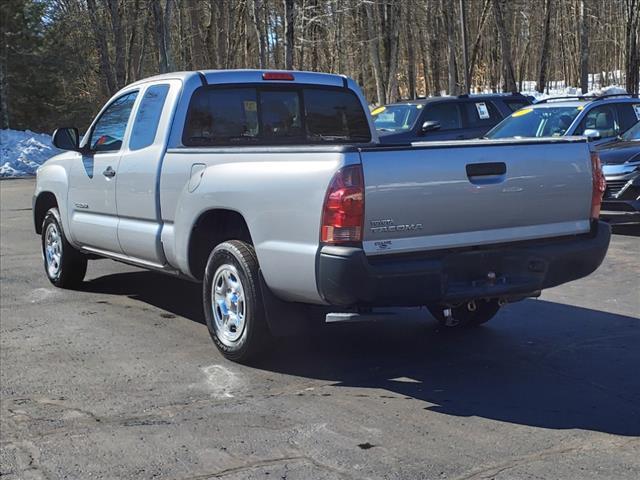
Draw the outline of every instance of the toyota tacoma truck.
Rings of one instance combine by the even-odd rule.
[[[492,318],[503,304],[538,295],[541,290],[586,276],[600,265],[608,248],[610,228],[598,220],[604,183],[598,158],[584,138],[573,137],[380,145],[362,93],[354,82],[344,76],[307,72],[242,70],[171,73],[142,80],[125,87],[108,101],[81,138],[76,128],[60,128],[53,134],[53,144],[67,152],[50,159],[38,170],[33,205],[35,232],[40,233],[45,273],[55,287],[78,287],[85,275],[88,260],[104,257],[202,283],[204,316],[213,341],[227,358],[243,362],[255,357],[274,336],[289,334],[320,311],[325,321],[371,315],[376,307],[425,306],[446,326],[478,325]]]

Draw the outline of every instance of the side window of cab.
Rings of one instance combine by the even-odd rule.
[[[154,143],[166,98],[170,88],[170,84],[158,84],[149,86],[144,93],[137,111],[133,125],[129,142],[129,150],[137,150],[148,147]]]
[[[137,91],[125,94],[115,100],[106,108],[97,121],[94,126],[89,141],[90,149],[94,152],[102,152],[117,151],[121,149],[126,129],[138,93]]]

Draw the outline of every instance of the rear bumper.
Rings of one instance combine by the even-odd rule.
[[[600,265],[606,254],[610,238],[610,225],[598,221],[590,234],[558,239],[549,239],[481,248],[429,253],[420,255],[367,258],[361,248],[323,246],[319,254],[317,273],[318,288],[323,299],[331,305],[343,307],[356,306],[410,306],[440,303],[449,303],[478,298],[506,298],[526,295],[589,275]],[[491,273],[495,274],[495,280],[489,278]]]

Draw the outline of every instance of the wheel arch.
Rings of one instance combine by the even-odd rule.
[[[33,215],[35,231],[39,236],[42,232],[42,226],[46,213],[50,208],[59,207],[59,203],[54,193],[50,191],[41,191],[35,199],[33,210]]]
[[[188,264],[191,275],[196,279],[202,280],[207,260],[211,251],[216,245],[229,240],[240,240],[253,245],[253,242],[248,225],[243,215],[235,210],[223,208],[216,208],[202,212],[191,227],[188,244]]]

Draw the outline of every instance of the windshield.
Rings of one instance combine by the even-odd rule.
[[[626,141],[640,140],[640,120],[639,122],[629,129],[623,134],[621,138]]]
[[[486,137],[492,139],[522,137],[538,137],[563,136],[582,109],[582,106],[573,107],[550,107],[534,108],[528,107],[519,110],[508,117],[486,134]]]
[[[374,122],[375,128],[380,131],[385,132],[403,132],[411,129],[423,107],[421,104],[399,104],[380,107],[375,109],[371,112]]]

